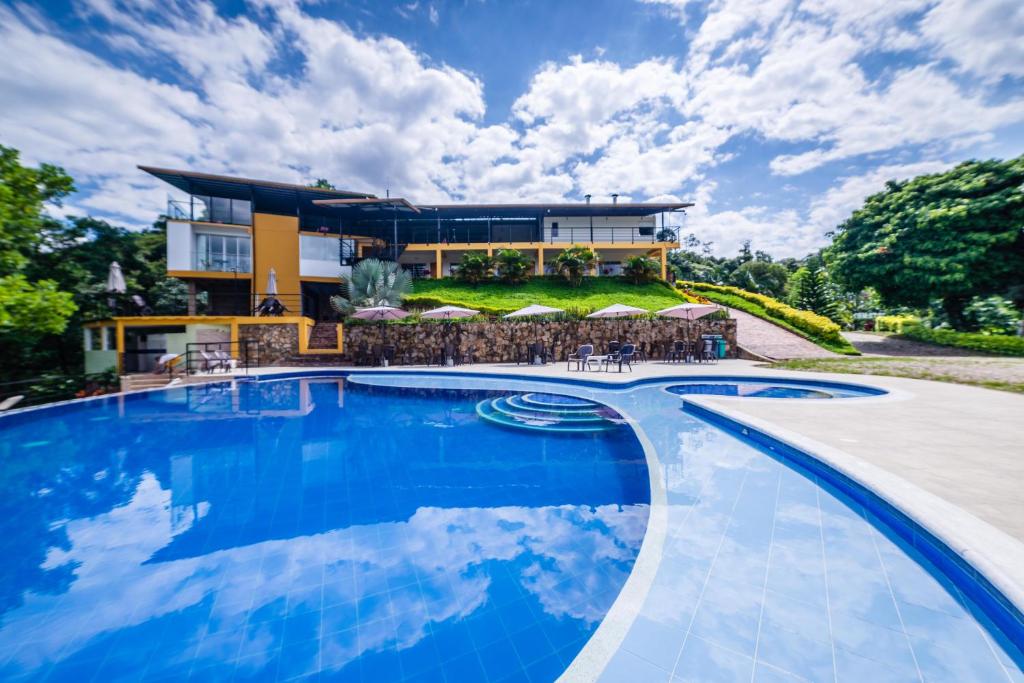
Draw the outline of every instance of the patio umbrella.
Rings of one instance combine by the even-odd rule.
[[[275,297],[277,294],[277,280],[275,268],[270,268],[265,294],[270,297]]]
[[[106,291],[113,295],[126,293],[127,288],[121,268],[118,262],[112,261],[109,267],[106,285]],[[115,314],[120,314],[118,297],[111,295],[108,299],[108,305]]]
[[[438,308],[429,310],[421,313],[421,318],[432,319],[444,319],[446,322],[453,318],[468,318],[479,314],[481,311],[455,306],[448,305]]]
[[[563,309],[556,308],[537,304],[533,304],[502,316],[506,319],[514,319],[534,317],[564,312]],[[513,348],[517,342],[513,336]]]
[[[649,312],[645,309],[621,304],[613,304],[604,308],[587,315],[586,318],[623,318],[646,314]],[[621,336],[621,328],[616,329],[617,336]]]
[[[382,327],[382,337],[383,341],[382,346],[387,344],[385,320],[396,320],[403,319],[411,314],[407,311],[396,307],[386,306],[374,306],[376,307],[359,308],[353,313],[351,317],[364,320],[374,320],[379,321]]]
[[[719,309],[718,306],[708,304],[690,303],[688,302],[657,311],[658,315],[665,317],[680,318],[692,322]],[[687,326],[687,336],[686,341],[689,342],[689,326]]]

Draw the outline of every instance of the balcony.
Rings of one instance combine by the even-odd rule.
[[[185,200],[169,200],[167,214],[170,219],[231,225],[246,226],[252,226],[252,211],[251,202],[247,200],[194,195]]]

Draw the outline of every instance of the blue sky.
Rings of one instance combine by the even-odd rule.
[[[696,202],[684,225],[728,255],[745,239],[779,256],[801,256],[827,242],[825,234],[887,180],[941,170],[967,158],[1012,157],[1024,152],[1024,6],[1017,0],[632,0],[340,2],[285,0],[76,0],[23,4],[0,2],[0,49],[18,57],[0,73],[0,143],[20,148],[27,161],[58,163],[74,174],[80,190],[62,210],[141,227],[160,213],[169,189],[134,169],[138,163],[297,182],[325,176],[341,188],[405,196],[415,201],[572,201],[618,193],[635,201],[672,198]]]

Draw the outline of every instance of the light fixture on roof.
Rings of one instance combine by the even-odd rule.
[[[590,205],[592,195],[590,194],[586,194],[585,196],[584,194],[586,204]]]
[[[619,195],[618,193],[612,193],[611,196],[613,205],[617,204],[617,202]]]

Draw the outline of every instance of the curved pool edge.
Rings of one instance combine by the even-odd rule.
[[[641,547],[628,578],[595,631],[574,659],[557,680],[560,683],[572,683],[596,680],[618,650],[643,606],[660,566],[668,528],[668,514],[667,493],[661,477],[661,462],[651,441],[637,421],[629,413],[616,408],[633,431],[644,452],[650,482],[650,506],[647,526]]]
[[[741,401],[725,406],[708,401],[715,397],[683,397],[683,411],[709,422],[736,436],[750,440],[759,446],[822,477],[861,504],[873,515],[923,554],[961,589],[977,586],[978,590],[965,591],[1015,643],[1024,642],[1024,543],[955,505],[886,470],[838,449],[743,412]]]

